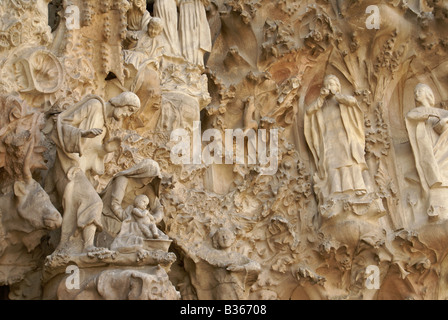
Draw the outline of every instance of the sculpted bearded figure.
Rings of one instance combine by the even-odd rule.
[[[105,103],[99,96],[88,96],[83,100],[60,114],[57,118],[56,128],[53,132],[52,139],[58,149],[55,164],[47,182],[53,182],[52,187],[56,190],[64,210],[61,235],[60,249],[73,249],[78,252],[95,250],[94,243],[95,232],[102,229],[101,218],[103,203],[94,186],[94,176],[104,174],[104,158],[107,154],[116,150],[120,145],[120,139],[109,137],[108,121],[112,118],[116,121],[120,121],[136,112],[140,107],[140,102],[137,96],[130,92],[125,92]]]
[[[344,193],[351,195],[360,196],[367,194],[367,188],[363,173],[367,168],[364,153],[365,146],[364,119],[363,113],[354,97],[341,94],[341,85],[339,80],[336,76],[330,75],[325,78],[320,97],[311,105],[307,108],[305,118],[305,136],[309,147],[312,153],[317,169],[318,179],[321,183],[321,191],[324,195],[331,196]]]
[[[447,195],[448,181],[448,158],[446,153],[448,149],[448,111],[441,109],[435,108],[435,100],[434,95],[430,87],[424,84],[418,84],[415,89],[415,98],[416,108],[410,111],[406,117],[406,124],[415,159],[415,163],[422,187],[428,202],[428,207],[427,212],[430,217],[448,218],[445,211],[448,207]]]

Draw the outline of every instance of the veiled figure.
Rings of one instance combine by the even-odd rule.
[[[178,25],[178,20],[177,7],[176,0],[156,0],[154,4],[154,16],[160,18],[163,24],[163,28],[162,37],[165,43],[165,53],[170,56],[180,56],[181,54],[180,46],[179,42]]]
[[[309,147],[314,158],[319,179],[323,185],[321,191],[325,196],[353,192],[358,196],[367,195],[367,188],[363,173],[367,168],[365,157],[364,115],[357,102],[356,97],[341,95],[341,85],[337,76],[329,75],[324,79],[324,87],[319,98],[307,108],[305,116],[305,136]]]
[[[416,168],[425,194],[428,202],[428,215],[434,217],[439,216],[445,212],[448,204],[448,194],[446,194],[448,186],[448,111],[441,109],[435,108],[435,100],[434,95],[430,87],[424,84],[418,84],[415,89],[415,101],[417,107],[409,112],[406,117],[406,125],[415,159]]]
[[[211,34],[204,5],[208,5],[208,0],[180,0],[179,32],[180,36],[180,42],[183,56],[189,62],[200,66],[204,66],[204,56],[205,52],[211,52],[212,48]]]
[[[157,223],[163,219],[164,211],[159,199],[159,192],[161,180],[161,171],[158,163],[150,159],[146,159],[135,166],[119,173],[115,175],[100,195],[104,203],[103,212],[103,217],[102,221],[106,232],[113,237],[117,236],[122,228],[122,222],[128,218],[129,214],[126,210],[134,201],[135,197],[139,195],[146,195],[149,199],[149,207]]]

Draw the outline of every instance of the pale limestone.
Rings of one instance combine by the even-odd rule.
[[[448,299],[447,146],[448,110],[448,7],[445,1],[416,1],[210,0],[71,0],[4,0],[0,4],[0,286],[10,286],[10,299],[141,299],[145,300],[168,299],[278,299],[282,300],[323,299]],[[251,140],[244,150],[271,144],[278,129],[278,171],[272,175],[262,175],[267,164],[253,163],[215,164],[174,164],[170,154],[177,142],[171,140],[172,131],[182,128],[192,135],[200,120],[200,136],[210,128],[222,133],[213,143],[225,145],[224,130],[239,129],[246,134],[268,132],[260,141]],[[79,287],[70,286],[76,275],[80,277]],[[213,155],[225,159],[224,152]]]

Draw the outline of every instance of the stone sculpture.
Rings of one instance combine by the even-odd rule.
[[[179,30],[180,44],[183,56],[188,62],[202,66],[204,65],[204,54],[211,51],[211,34],[207,19],[204,5],[208,5],[208,0],[180,0],[179,7]]]
[[[54,180],[54,186],[61,200],[64,210],[60,246],[60,250],[65,250],[68,245],[68,250],[85,251],[95,250],[94,239],[96,230],[102,228],[101,217],[103,204],[94,186],[94,176],[104,174],[104,157],[118,148],[120,141],[115,137],[110,137],[108,131],[108,122],[110,118],[119,121],[131,115],[140,108],[140,101],[135,94],[127,92],[120,95],[106,103],[100,97],[90,96],[59,114],[56,120],[56,127],[53,133],[53,141],[57,147],[57,159],[51,176]],[[82,237],[75,236],[81,232]]]
[[[143,195],[147,196],[149,200],[149,207],[157,225],[164,217],[163,207],[160,202],[159,196],[161,179],[162,177],[160,167],[158,163],[150,159],[146,159],[135,166],[121,172],[114,176],[101,194],[104,205],[103,212],[103,220],[107,232],[114,236],[116,236],[120,230],[122,221],[129,216],[124,212],[134,201],[136,196]]]
[[[0,297],[18,300],[61,299],[225,299],[336,300],[448,299],[448,230],[445,168],[447,149],[445,143],[448,125],[448,51],[447,6],[445,1],[247,0],[69,0],[0,0]],[[173,139],[180,130],[185,134],[184,152],[196,157],[189,162],[178,163],[171,158],[180,142]],[[266,170],[265,158],[275,164],[272,171]],[[238,164],[237,153],[246,161]],[[257,149],[258,157],[248,155]],[[214,164],[203,159],[218,159]]]
[[[154,3],[154,16],[160,18],[162,22],[163,26],[163,36],[165,44],[166,44],[165,49],[167,55],[174,56],[180,56],[181,54],[178,31],[178,27],[177,0],[156,0]]]
[[[446,213],[447,205],[446,201],[447,181],[444,170],[446,161],[445,151],[448,146],[446,142],[446,133],[448,112],[441,109],[435,108],[435,97],[430,87],[424,84],[418,84],[415,89],[415,98],[416,108],[410,111],[406,117],[406,123],[409,134],[411,145],[414,153],[417,170],[428,204],[427,214],[431,217],[438,219],[447,219]]]
[[[191,275],[192,284],[197,290],[200,299],[215,300],[243,300],[247,299],[250,288],[256,281],[261,270],[258,263],[239,253],[231,251],[236,239],[232,230],[223,227],[216,230],[212,237],[212,243],[214,249],[202,248],[193,256],[194,264],[187,266]],[[200,276],[207,274],[207,279]]]
[[[364,154],[365,147],[364,116],[355,97],[342,95],[340,82],[337,77],[331,75],[326,77],[318,100],[308,107],[305,116],[305,135],[318,169],[319,179],[322,183],[322,193],[327,197],[348,192],[354,192],[358,197],[367,194],[367,188],[362,174],[367,168]]]
[[[42,127],[42,114],[37,113],[16,95],[0,95],[0,217],[0,285],[10,285],[24,278],[25,274],[36,267],[32,254],[37,254],[35,250],[40,244],[40,240],[51,230],[59,228],[62,222],[61,215],[53,205],[43,188],[33,177],[33,173],[39,168],[46,168],[44,163],[42,154],[45,150],[40,131]]]

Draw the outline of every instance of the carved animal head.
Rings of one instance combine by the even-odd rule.
[[[18,219],[14,220],[9,230],[19,231],[27,233],[38,230],[53,230],[60,227],[62,223],[62,218],[60,214],[52,204],[48,195],[36,181],[32,179],[26,182],[24,181],[16,181],[13,187]]]
[[[14,191],[0,198],[0,208],[3,213],[3,226],[6,232],[16,231],[30,233],[34,231],[47,229],[51,230],[60,227],[62,222],[61,215],[52,204],[49,197],[40,185],[32,177],[32,173],[35,169],[46,168],[42,155],[45,150],[41,145],[42,140],[41,133],[42,115],[30,107],[16,95],[1,95],[0,101],[0,186]]]

